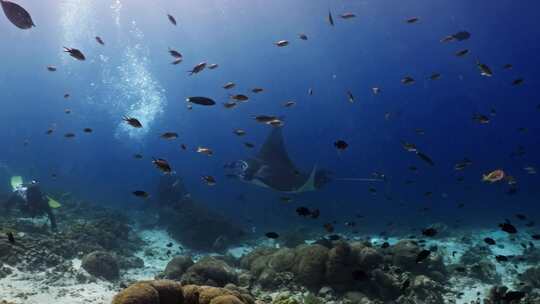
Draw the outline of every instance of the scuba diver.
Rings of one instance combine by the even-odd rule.
[[[324,170],[318,170],[316,165],[309,174],[301,172],[297,169],[289,157],[285,147],[282,132],[282,127],[274,127],[261,148],[255,157],[244,160],[239,160],[225,165],[225,169],[230,170],[228,176],[240,179],[241,181],[267,188],[280,192],[291,193],[297,193],[320,190],[325,185],[333,180],[346,181],[374,182],[384,180],[377,178],[333,178],[330,171]]]
[[[57,226],[56,220],[52,210],[53,206],[55,208],[59,207],[59,203],[44,195],[41,191],[39,183],[35,181],[25,184],[22,183],[22,179],[20,177],[12,178],[12,184],[13,192],[6,202],[5,207],[6,213],[9,213],[13,207],[18,207],[21,212],[29,215],[32,217],[39,216],[45,214],[48,216],[52,230],[56,232]]]

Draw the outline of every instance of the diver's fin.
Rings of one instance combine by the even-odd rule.
[[[315,165],[309,177],[305,183],[300,188],[293,192],[297,193],[304,192],[313,191],[317,190],[315,186],[315,177],[317,170],[317,166]]]
[[[49,196],[47,196],[48,202],[49,207],[53,209],[56,209],[61,207],[62,205],[57,201]]]
[[[17,189],[23,185],[23,180],[21,176],[14,176],[12,177],[11,178],[11,186],[13,191],[17,190]]]

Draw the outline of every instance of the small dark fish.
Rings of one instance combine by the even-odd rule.
[[[101,45],[105,45],[105,44],[101,37],[97,36],[96,35],[95,39],[97,42],[98,43]]]
[[[298,35],[299,39],[304,40],[304,41],[308,40],[308,38],[306,34],[301,33],[301,34]]]
[[[66,138],[74,138],[75,136],[75,134],[73,133],[67,133],[63,136]]]
[[[67,54],[68,52],[70,56],[78,60],[83,61],[86,59],[85,55],[79,50],[74,48],[70,48],[64,47],[64,50]]]
[[[48,67],[47,65],[47,70],[51,72],[53,72],[57,71],[57,67],[55,66],[49,65]]]
[[[181,53],[176,50],[169,47],[168,51],[170,55],[174,58],[181,58],[183,57]]]
[[[332,224],[330,223],[325,223],[323,226],[326,231],[330,233],[334,232],[335,229],[334,228]]]
[[[233,82],[228,82],[222,87],[225,89],[231,89],[235,87],[235,83]]]
[[[410,76],[404,76],[406,77],[402,78],[401,83],[405,85],[407,85],[414,84],[415,82],[414,78],[413,78]]]
[[[289,45],[289,41],[285,40],[280,40],[276,42],[274,42],[274,46],[275,45],[278,47],[284,47]]]
[[[50,135],[54,132],[54,128],[49,128],[45,133],[46,135]]]
[[[300,216],[306,217],[310,215],[311,213],[309,209],[305,207],[299,207],[296,209],[296,213]]]
[[[419,21],[419,17],[412,17],[410,18],[409,18],[405,20],[407,24],[408,23],[411,24],[415,23]]]
[[[382,249],[385,249],[390,247],[390,244],[388,242],[384,242],[381,246]]]
[[[523,84],[524,80],[523,78],[518,78],[514,80],[513,79],[512,84],[513,86],[517,86]]]
[[[495,245],[496,243],[494,239],[487,237],[485,239],[484,237],[484,242],[489,245]]]
[[[416,258],[416,263],[419,263],[423,261],[429,257],[431,253],[431,251],[429,250],[423,250],[419,252]]]
[[[535,235],[531,235],[532,239],[536,240],[540,240],[540,234],[533,234]]]
[[[441,74],[439,73],[434,73],[430,75],[429,78],[431,80],[439,80],[441,78]]]
[[[236,94],[234,95],[230,95],[230,98],[236,101],[241,102],[246,102],[249,98],[248,96],[241,94]]]
[[[138,119],[131,117],[126,116],[122,118],[122,119],[131,126],[135,128],[142,128],[142,124],[141,123]]]
[[[135,154],[132,156],[136,159],[142,159],[143,157],[143,155],[141,154]]]
[[[358,281],[365,281],[369,279],[370,278],[369,274],[362,270],[355,270],[352,272],[352,276],[353,280]]]
[[[515,234],[517,233],[517,229],[513,225],[508,222],[504,222],[506,223],[499,224],[499,226],[501,229],[501,230],[510,234]]]
[[[345,222],[344,225],[348,227],[355,227],[356,225],[356,223],[354,222]]]
[[[188,71],[188,72],[190,76],[201,72],[206,68],[207,63],[205,62],[201,62],[194,66],[192,70]]]
[[[320,215],[320,210],[318,209],[314,209],[314,210],[310,212],[310,217],[313,219],[317,219]]]
[[[256,146],[252,143],[248,142],[244,142],[244,146],[248,148],[253,148]]]
[[[69,95],[71,94],[68,93],[64,94],[63,98],[64,97],[66,99],[67,99],[71,96]]]
[[[236,129],[232,131],[234,132],[233,133],[238,136],[244,136],[246,133],[247,132],[242,129]]]
[[[461,31],[452,35],[453,38],[459,41],[461,41],[468,40],[471,36],[471,34],[469,32],[465,31]]]
[[[481,75],[487,77],[492,77],[493,75],[493,73],[491,69],[485,64],[483,64],[478,61],[477,62],[477,66],[480,71]]]
[[[7,232],[6,234],[8,238],[9,243],[11,244],[15,244],[15,240],[14,236],[12,232]]]
[[[171,63],[172,65],[176,65],[180,64],[183,60],[183,58],[178,58],[174,59]]]
[[[168,140],[173,140],[177,138],[178,138],[178,133],[172,132],[166,132],[162,134],[161,133],[160,138]]]
[[[237,104],[238,103],[232,101],[230,102],[223,103],[223,105],[226,109],[230,109],[235,107]]]
[[[508,70],[513,68],[513,65],[511,64],[505,64],[504,66],[503,64],[503,69],[507,69]]]
[[[5,0],[0,0],[2,8],[6,16],[11,23],[20,29],[29,29],[35,26],[31,16],[23,7],[13,2]]]
[[[334,26],[334,21],[331,11],[329,11],[328,14],[328,21],[331,26]]]
[[[173,245],[172,241],[171,243],[170,241],[166,246],[166,247],[171,248]]]
[[[343,19],[350,19],[355,17],[357,16],[353,13],[351,12],[347,12],[342,14],[339,16]]]
[[[83,131],[85,133],[92,133],[93,131],[93,129],[89,128],[84,128]]]
[[[205,106],[211,106],[216,104],[215,101],[207,97],[203,97],[197,96],[195,97],[190,97],[186,98],[186,100],[187,102]]]
[[[459,51],[458,51],[454,54],[458,57],[462,57],[468,54],[469,52],[469,50],[468,49],[464,49]]]
[[[202,176],[202,178],[203,182],[204,182],[209,186],[213,186],[217,184],[217,183],[214,177],[209,175],[207,176]]]
[[[347,96],[350,103],[354,103],[355,99],[354,96],[351,91],[347,91]]]
[[[418,151],[416,153],[418,157],[431,166],[434,166],[435,164],[432,159],[423,153]]]
[[[503,255],[499,255],[495,256],[496,261],[499,262],[506,262],[508,261],[508,257]]]
[[[292,198],[290,197],[282,196],[281,198],[280,196],[280,201],[287,203],[291,202],[292,200]]]
[[[280,235],[275,232],[269,232],[265,234],[266,237],[272,239],[277,239],[279,236]]]
[[[215,69],[219,67],[219,65],[214,63],[215,64],[210,64],[208,67],[208,69],[212,69],[211,70]]]
[[[292,107],[296,105],[296,102],[294,101],[288,101],[284,103],[283,106],[288,108]]]
[[[251,91],[256,94],[259,93],[260,93],[264,91],[264,89],[259,87],[255,87],[257,88],[253,88]]]
[[[422,234],[425,236],[432,237],[434,237],[438,232],[435,228],[429,227],[431,228],[427,228],[422,230]]]
[[[524,220],[523,221],[527,219],[526,215],[522,214],[517,214],[514,216],[520,220]]]
[[[531,221],[527,223],[524,225],[527,227],[534,227],[535,226],[535,222],[533,221]]]
[[[187,148],[188,147],[184,144],[181,144],[180,147],[182,150],[186,150]]]
[[[477,122],[481,124],[488,124],[490,122],[490,118],[486,115],[480,114],[473,114],[473,118],[472,119]]]
[[[135,190],[137,191],[133,191],[132,194],[137,197],[143,198],[145,199],[149,197],[149,194],[147,192],[140,190]]]
[[[177,25],[177,21],[176,21],[175,17],[171,16],[173,15],[167,14],[168,19],[172,25],[173,24],[175,26]]]
[[[329,240],[333,241],[337,241],[341,239],[341,237],[340,236],[336,234],[331,234],[333,235],[329,235],[328,238]]]
[[[152,162],[157,168],[163,172],[163,173],[168,174],[172,173],[172,170],[170,164],[164,159],[157,158],[159,159],[157,159],[153,158]]]
[[[334,144],[335,148],[339,150],[343,150],[342,151],[348,148],[348,143],[343,140],[337,140]]]

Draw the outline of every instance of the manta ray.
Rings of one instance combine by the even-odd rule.
[[[326,180],[325,171],[318,171],[316,165],[309,174],[303,173],[299,171],[289,157],[285,147],[282,132],[282,127],[274,127],[257,154],[252,158],[241,161],[242,165],[242,172],[239,176],[242,181],[268,188],[281,192],[295,193],[311,191],[314,191],[322,187],[322,183]]]

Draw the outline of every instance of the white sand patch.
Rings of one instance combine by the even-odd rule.
[[[79,284],[73,278],[67,277],[51,282],[51,274],[47,271],[35,273],[25,273],[17,270],[6,265],[14,272],[12,274],[0,280],[0,300],[4,300],[18,304],[42,304],[46,303],[65,304],[85,304],[89,303],[102,304],[109,304],[116,293],[112,284],[104,281],[98,281],[94,283]]]

